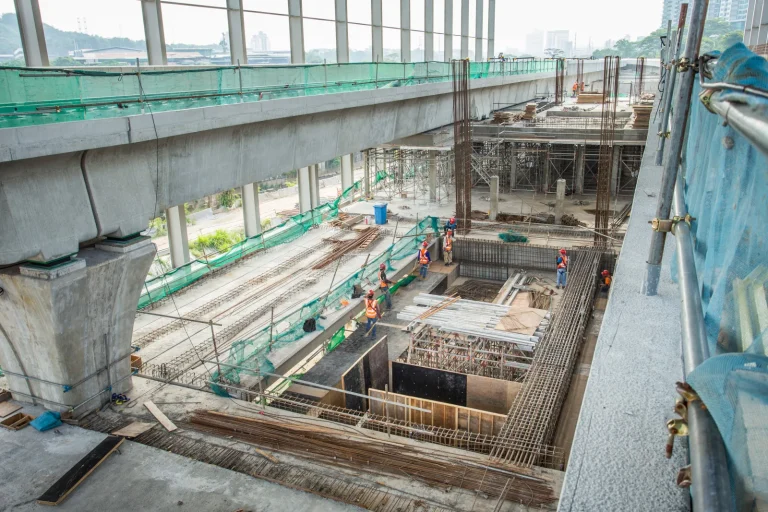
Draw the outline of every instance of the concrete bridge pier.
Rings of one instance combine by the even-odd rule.
[[[137,304],[147,273],[155,254],[155,248],[148,237],[139,236],[125,240],[105,241],[60,260],[43,265],[26,263],[0,270],[0,362],[7,375],[8,385],[16,400],[38,403],[49,409],[61,411],[74,409],[75,416],[98,408],[110,399],[112,393],[125,393],[132,388],[130,362],[132,333]]]

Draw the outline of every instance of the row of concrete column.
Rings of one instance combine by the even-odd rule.
[[[49,64],[38,0],[14,0],[26,64],[35,67],[45,66]],[[149,65],[166,65],[166,52],[162,19],[161,0],[141,0]],[[461,2],[461,58],[469,58],[469,0],[445,0],[444,13],[444,60],[451,60],[453,52],[453,1]],[[242,0],[227,0],[228,24],[232,63],[246,65],[247,61]],[[475,34],[482,35],[484,16],[488,19],[487,47],[484,53],[482,37],[475,37],[475,61],[494,56],[495,22],[495,0],[488,0],[488,13],[484,12],[482,1],[476,1]],[[291,61],[295,64],[304,63],[304,46],[302,0],[288,0]],[[338,63],[349,63],[347,0],[335,0],[336,49]],[[382,0],[371,0],[372,56],[374,61],[383,60],[383,31]],[[411,45],[410,0],[400,0],[401,58],[403,62],[411,62]],[[434,0],[424,0],[425,61],[434,60]],[[765,0],[751,0],[758,3]]]

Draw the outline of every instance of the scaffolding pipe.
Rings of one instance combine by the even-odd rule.
[[[710,102],[711,109],[718,114],[730,125],[749,141],[764,154],[768,157],[768,123],[763,119],[757,117],[752,113],[747,105],[737,104],[728,101],[718,100],[713,97]]]
[[[694,511],[733,511],[732,492],[724,444],[717,427],[706,407],[698,403],[688,403],[689,454],[691,465],[693,507]],[[681,221],[674,224],[672,230],[677,242],[677,260],[679,271],[679,285],[681,297],[681,323],[684,370],[686,377],[710,356],[697,275],[694,260],[693,244],[689,225],[685,222]],[[684,201],[682,179],[678,177],[674,192],[675,212],[677,216],[684,217],[687,213]]]
[[[676,64],[679,58],[680,50],[679,38],[681,38],[683,28],[678,25],[678,29],[675,33],[673,47],[675,48],[674,59],[670,62],[672,63],[667,84],[665,88],[664,101],[661,111],[661,123],[655,163],[660,166],[663,162],[663,157],[666,137],[669,127],[670,110],[672,102],[672,97],[674,93],[677,74]],[[684,26],[685,18],[681,15],[681,25]],[[670,47],[670,55],[672,51],[672,47]]]
[[[681,80],[677,97],[672,125],[674,129],[671,135],[668,158],[663,170],[659,197],[655,217],[659,220],[669,220],[679,162],[684,143],[688,118],[691,106],[691,100],[694,82],[696,78],[694,69],[691,65],[681,76]],[[657,292],[666,233],[659,230],[652,233],[650,248],[642,290],[647,296],[655,296]],[[687,62],[691,64],[697,62],[708,6],[708,0],[694,0],[690,27],[685,51]]]

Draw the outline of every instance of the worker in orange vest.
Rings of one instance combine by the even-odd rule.
[[[577,82],[575,82],[572,87],[572,97],[576,97],[579,90],[579,83]]]
[[[425,280],[427,276],[427,273],[431,259],[430,254],[428,250],[428,243],[424,241],[421,248],[417,254],[418,263],[420,266],[420,270],[419,272],[421,280]]]
[[[556,260],[557,275],[556,278],[556,288],[565,288],[566,284],[568,261],[568,259],[565,248],[561,248],[558,256]]]
[[[367,319],[366,328],[366,333],[370,333],[371,337],[375,338],[376,334],[376,321],[381,318],[379,306],[377,301],[374,297],[374,291],[370,289],[365,299],[365,311]]]
[[[612,276],[610,272],[606,269],[607,270],[603,270],[601,274],[602,278],[601,292],[608,292],[612,283]]]
[[[391,295],[389,285],[394,283],[387,278],[386,271],[386,264],[380,264],[379,277],[380,282],[379,285],[381,293],[384,295],[387,306],[388,309],[392,310]]]
[[[453,234],[453,230],[447,230],[443,242],[443,250],[444,262],[446,266],[450,265],[452,264]]]

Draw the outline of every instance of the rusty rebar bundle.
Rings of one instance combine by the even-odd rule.
[[[471,228],[472,146],[469,104],[469,60],[452,60],[453,96],[454,143],[456,198],[456,215],[459,233],[466,234]]]
[[[636,101],[641,101],[644,87],[644,75],[645,57],[640,57],[637,59],[636,66],[635,74],[636,82],[635,86],[636,96]]]
[[[606,245],[607,236],[610,227],[609,222],[611,188],[616,118],[616,110],[618,101],[620,57],[606,56],[604,66],[603,93],[598,171],[596,208],[595,217],[595,244],[602,246]]]
[[[565,62],[566,62],[564,58],[558,58],[556,61],[555,74],[555,103],[559,105],[563,103],[564,99],[564,92]]]

